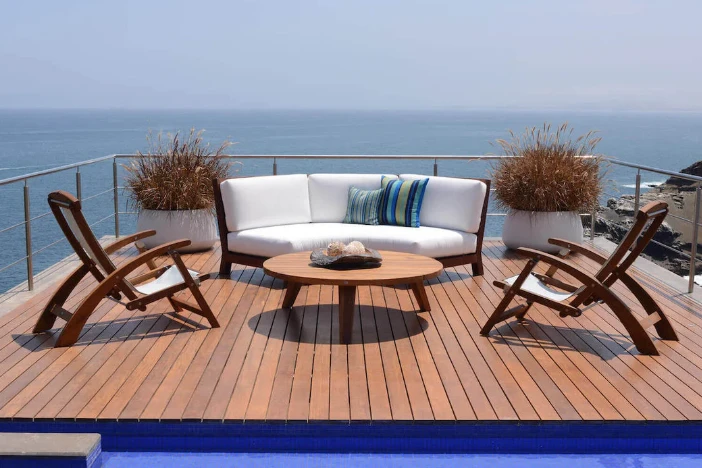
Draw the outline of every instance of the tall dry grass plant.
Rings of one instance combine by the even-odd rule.
[[[179,133],[165,135],[149,133],[147,137],[149,149],[147,153],[137,152],[137,157],[128,165],[124,166],[127,171],[126,182],[130,205],[138,210],[185,210],[214,209],[214,198],[212,186],[212,178],[226,178],[233,163],[222,157],[233,143],[225,141],[213,151],[208,144],[204,143],[202,137],[203,132],[191,129],[187,137],[183,139]]]
[[[510,140],[499,139],[495,142],[509,158],[502,159],[493,167],[492,176],[497,204],[506,209],[539,212],[570,211],[589,211],[598,204],[603,188],[604,173],[602,159],[595,152],[595,148],[601,139],[593,131],[573,139],[573,131],[566,122],[553,131],[549,123],[540,128],[535,127],[529,128],[520,136],[510,131]]]

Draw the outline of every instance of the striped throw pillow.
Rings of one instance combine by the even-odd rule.
[[[378,215],[379,213],[380,202],[383,194],[383,189],[371,190],[364,190],[351,186],[349,189],[347,211],[343,223],[359,224],[376,225],[380,224]]]
[[[425,191],[429,179],[407,180],[403,181],[382,176],[381,185],[383,194],[380,205],[380,224],[405,226],[408,227],[420,227],[420,212]]]

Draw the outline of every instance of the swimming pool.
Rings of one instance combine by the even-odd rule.
[[[702,455],[605,454],[581,455],[502,455],[482,454],[460,455],[438,454],[330,454],[308,453],[293,454],[241,453],[236,454],[216,453],[205,454],[185,453],[125,453],[103,452],[104,468],[119,468],[123,467],[136,468],[200,468],[204,466],[211,466],[220,468],[231,467],[275,468],[279,467],[292,468],[337,468],[363,466],[370,467],[381,465],[385,468],[406,468],[409,463],[419,467],[434,468],[562,468],[566,466],[570,468],[689,468],[702,466]]]

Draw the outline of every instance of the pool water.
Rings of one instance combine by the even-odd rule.
[[[222,468],[230,467],[277,468],[318,468],[371,467],[381,465],[385,468],[406,468],[409,464],[424,468],[565,468],[657,468],[696,468],[702,466],[702,455],[609,454],[603,455],[580,454],[560,455],[502,455],[484,454],[458,455],[426,454],[336,454],[302,453],[297,454],[283,453],[276,454],[256,453],[133,453],[103,452],[104,468],[119,468],[123,467],[136,468],[200,468],[207,466]]]

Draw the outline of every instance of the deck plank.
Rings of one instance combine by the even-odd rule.
[[[548,347],[548,352],[561,369],[579,389],[581,393],[586,394],[588,398],[595,406],[604,419],[609,420],[625,419],[630,420],[640,420],[644,418],[619,391],[579,352],[572,348],[569,341],[557,329],[543,326],[536,326],[532,327],[526,327],[534,340],[540,343],[553,343],[558,349]],[[515,274],[512,264],[503,259],[495,262],[503,265],[502,273]],[[535,312],[540,312],[544,309],[534,305]],[[492,252],[496,251],[491,247]]]
[[[536,307],[528,314],[542,323],[547,323],[555,327],[549,334],[550,339],[555,339],[555,331],[559,332],[568,344],[562,343],[561,348],[572,346],[579,356],[590,362],[621,394],[627,398],[646,419],[662,419],[663,415],[650,403],[651,399],[660,402],[660,396],[653,391],[649,385],[638,385],[640,392],[635,390],[631,383],[625,377],[618,359],[613,359],[613,355],[607,351],[605,347],[590,335],[588,340],[584,339],[581,335],[588,332],[581,327],[575,327],[579,322],[575,319],[569,319],[567,322],[552,311]],[[513,266],[512,273],[519,267],[501,246],[493,246],[493,250],[501,256],[504,263]],[[626,410],[625,419],[634,418]],[[575,353],[571,353],[571,357],[576,360]],[[612,400],[620,398],[616,395]]]
[[[661,379],[647,372],[645,367],[635,360],[633,361],[620,355],[626,354],[626,347],[617,344],[617,340],[629,339],[624,335],[615,334],[616,339],[605,339],[600,332],[588,336],[588,330],[600,330],[589,323],[591,314],[585,314],[577,319],[567,318],[567,325],[576,330],[580,337],[587,341],[593,348],[597,348],[605,361],[618,368],[621,375],[627,378],[638,370],[644,374],[633,374],[637,376],[630,381],[646,394],[646,398],[659,401],[658,407],[664,410],[668,417],[675,419],[680,417],[681,413],[666,401],[661,401],[646,388],[652,386],[664,395],[668,395],[671,390]],[[550,310],[539,307],[535,308],[541,311],[542,315],[555,314]],[[501,251],[501,257],[511,258],[512,254]],[[607,352],[602,352],[602,345],[606,348]],[[515,268],[512,272],[514,274],[519,268]],[[631,343],[626,346],[631,348]],[[566,319],[562,319],[565,324]],[[619,365],[622,362],[624,366]]]
[[[79,397],[75,398],[60,414],[69,414],[82,405],[76,418],[83,419],[95,419],[109,402],[112,396],[119,391],[123,383],[131,376],[134,369],[141,362],[144,355],[150,355],[150,359],[160,358],[154,368],[157,372],[152,371],[139,388],[139,390],[130,401],[131,409],[147,403],[153,389],[161,380],[177,357],[175,348],[190,337],[192,328],[186,326],[182,321],[172,320],[163,313],[172,309],[167,301],[160,301],[153,305],[149,313],[155,320],[153,326],[145,336],[137,335],[126,347],[125,358],[112,358],[78,393]],[[211,258],[206,255],[196,255],[191,268],[198,270],[206,270],[212,265]],[[202,290],[206,295],[214,287],[213,282],[204,282]],[[136,411],[126,417],[130,419],[137,419],[139,415]]]
[[[215,310],[221,310],[218,319],[220,327],[206,334],[203,343],[188,368],[183,378],[177,387],[161,415],[161,419],[180,420],[191,398],[218,343],[231,320],[235,304],[240,296],[235,294],[236,286],[242,286],[239,280],[245,270],[241,269],[232,273],[231,277],[233,281],[223,279],[217,280],[224,283],[211,306]]]
[[[330,403],[331,354],[332,332],[332,305],[334,286],[322,286],[320,292],[317,331],[315,341],[309,415],[309,420],[325,421],[329,419]]]
[[[527,397],[540,419],[553,420],[574,418],[578,419],[578,414],[562,393],[524,347],[520,346],[499,346],[495,348],[499,356],[508,366],[513,376],[520,384]],[[477,283],[485,279],[472,280],[464,280],[466,273],[449,269],[445,272],[450,280],[442,283],[447,296],[455,306],[459,316],[468,330],[477,331],[480,322],[486,321],[486,314],[476,300],[471,289],[481,291]],[[495,404],[505,396],[500,387],[500,397],[491,396]],[[491,395],[494,385],[491,381],[488,395]],[[474,311],[469,316],[468,310]],[[480,379],[481,384],[486,379]]]
[[[254,331],[260,320],[260,315],[270,293],[270,288],[273,283],[273,278],[264,275],[261,282],[255,289],[255,293],[245,312],[242,309],[238,316],[244,316],[236,333],[236,337],[211,398],[205,412],[205,419],[225,419],[227,410],[248,350],[254,335]]]
[[[283,298],[282,291],[282,281],[276,280],[269,294],[261,312],[249,345],[248,350],[225,414],[225,419],[232,420],[244,420],[246,416],[246,410],[250,401],[256,379],[261,363],[268,338],[273,327],[277,309],[281,306]]]
[[[348,346],[339,346],[338,290],[332,287],[331,328],[331,356],[329,410],[329,420],[347,421],[351,420],[350,411],[349,367],[348,356]]]
[[[266,417],[274,381],[281,353],[283,342],[290,319],[290,315],[288,311],[280,308],[282,301],[275,312],[275,316],[272,328],[264,350],[258,373],[255,380],[251,397],[245,414],[244,419],[249,420],[265,420]]]
[[[306,421],[309,417],[310,398],[314,352],[321,287],[317,285],[312,285],[307,288],[301,329],[299,337],[299,342],[290,397],[290,404],[288,409],[287,420],[296,421]]]
[[[109,352],[115,348],[116,344],[121,343],[137,332],[137,327],[141,313],[130,312],[105,299],[98,307],[83,330],[77,344],[72,349],[52,349],[57,332],[55,329],[48,333],[36,335],[43,338],[41,346],[35,349],[35,356],[47,354],[33,365],[32,370],[40,372],[13,400],[0,411],[12,413],[16,417],[32,417],[49,401],[54,402],[54,395],[66,387],[74,385],[77,380],[74,376],[83,366],[107,347]],[[76,296],[66,304],[70,308],[85,295],[89,289],[96,283],[91,279],[86,281],[82,288],[77,288]],[[32,360],[27,358],[12,369],[20,369]],[[46,363],[52,360],[51,365],[44,368],[42,362]],[[26,372],[17,383],[29,376]],[[25,332],[26,334],[31,330],[31,326]],[[11,358],[3,362],[12,362]],[[84,345],[91,342],[91,346]],[[38,352],[41,348],[45,351]],[[58,324],[63,322],[58,320]]]
[[[350,342],[347,346],[348,366],[349,395],[350,403],[350,419],[354,421],[371,421],[371,408],[366,369],[365,356],[363,347],[358,298],[357,300],[354,312],[353,328]]]
[[[285,421],[287,418],[290,401],[298,347],[303,321],[306,297],[308,288],[303,287],[299,293],[292,308],[287,311],[289,318],[278,364],[273,382],[273,386],[266,415],[267,420]]]
[[[373,309],[372,313],[375,323],[376,337],[378,341],[387,387],[388,396],[393,420],[412,420],[413,416],[403,373],[389,320],[386,312],[387,308],[383,288],[379,286],[372,286],[369,291]]]
[[[385,421],[393,419],[390,403],[388,385],[395,387],[399,382],[395,380],[388,383],[388,379],[393,377],[385,374],[385,367],[382,360],[380,348],[378,342],[378,336],[374,311],[372,305],[370,286],[358,287],[359,302],[357,306],[357,312],[360,316],[363,339],[364,358],[366,363],[366,372],[368,383],[368,388],[372,419],[376,421]]]
[[[498,324],[502,327],[510,327],[515,334],[529,350],[561,390],[573,404],[580,415],[584,420],[611,419],[609,418],[620,419],[621,417],[611,405],[571,363],[564,359],[560,349],[556,349],[552,340],[543,339],[544,333],[538,326],[532,327],[526,327],[515,320],[510,320],[505,324]],[[494,269],[495,277],[510,277],[513,273],[497,259],[490,264],[490,268]],[[492,305],[497,306],[497,298]]]
[[[156,420],[160,419],[165,409],[199,351],[207,334],[203,333],[189,333],[187,329],[181,328],[181,334],[188,336],[183,348],[178,348],[172,342],[168,351],[177,356],[175,360],[161,382],[156,389],[139,417],[141,419],[151,419]],[[202,289],[203,295],[210,304],[216,305],[215,301],[219,292],[227,292],[222,288],[217,286],[213,283]],[[210,327],[208,323],[203,317],[192,316],[194,323],[200,328]],[[217,310],[222,310],[220,305]],[[218,318],[219,322],[224,318]]]
[[[383,297],[386,307],[382,321],[387,320],[393,337],[395,346],[397,350],[399,362],[402,371],[413,419],[420,421],[433,420],[433,414],[427,393],[417,364],[417,360],[408,335],[406,326],[402,317],[403,312],[399,310],[399,302],[394,288],[383,288]]]
[[[423,322],[418,314],[399,312],[404,320],[407,331],[423,381],[435,420],[454,420],[455,416],[438,369],[435,363],[423,332]],[[418,310],[412,300],[410,289],[395,288],[400,310],[405,311]]]
[[[643,356],[637,352],[622,325],[604,305],[595,306],[578,318],[563,318],[544,306],[533,306],[523,323],[513,319],[497,325],[488,338],[477,333],[503,295],[491,282],[518,273],[526,261],[497,241],[489,240],[484,243],[485,276],[473,278],[467,266],[452,267],[426,285],[432,312],[419,312],[412,291],[402,287],[359,287],[351,344],[340,345],[336,288],[329,286],[303,287],[292,309],[281,309],[283,285],[256,268],[235,266],[231,278],[219,278],[203,283],[202,290],[222,326],[211,330],[203,318],[186,313],[170,316],[167,301],[156,302],[146,312],[128,311],[121,305],[104,300],[86,325],[76,347],[53,348],[61,323],[48,333],[33,335],[30,330],[52,290],[48,287],[0,317],[0,418],[105,420],[350,421],[527,421],[532,420],[677,421],[702,419],[702,305],[660,283],[647,273],[631,270],[667,313],[681,341],[667,342],[654,338],[661,356]],[[183,256],[190,267],[202,271],[215,270],[220,256],[219,247],[207,252]],[[645,315],[632,294],[619,283],[612,288],[640,318]],[[73,308],[96,283],[90,277],[81,282],[67,304]],[[60,281],[67,267],[59,265],[44,272],[42,284]],[[584,271],[595,273],[597,264],[575,254],[568,258]],[[118,263],[137,255],[134,249],[124,249],[115,257]]]
[[[519,384],[514,378],[508,367],[500,357],[493,344],[479,335],[477,322],[463,321],[454,304],[445,294],[443,287],[439,287],[433,279],[432,284],[430,302],[434,311],[432,315],[435,321],[441,322],[445,320],[444,327],[455,335],[467,359],[473,366],[480,381],[486,385],[486,392],[499,420],[513,420],[522,418],[530,420],[538,419],[536,413]]]

